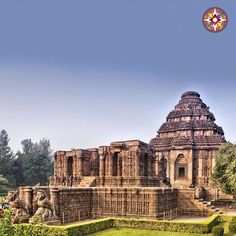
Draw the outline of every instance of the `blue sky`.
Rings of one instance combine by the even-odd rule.
[[[30,137],[34,142],[44,137],[51,139],[53,151],[61,149],[96,147],[100,145],[106,145],[115,140],[140,139],[147,142],[156,135],[156,131],[165,120],[166,116],[178,101],[182,93],[188,90],[197,90],[216,117],[216,123],[223,127],[227,139],[236,142],[236,105],[235,101],[236,79],[235,48],[236,36],[236,2],[232,0],[223,1],[211,0],[104,0],[66,0],[16,1],[0,1],[0,96],[1,115],[0,120],[0,129],[6,129],[9,133],[12,147],[15,151],[20,149],[20,141]],[[213,5],[223,8],[229,16],[229,25],[223,32],[215,34],[206,31],[202,26],[201,18],[204,11]]]

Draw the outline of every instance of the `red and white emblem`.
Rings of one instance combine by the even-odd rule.
[[[228,17],[226,13],[223,9],[216,7],[212,7],[214,8],[210,8],[204,12],[202,20],[203,22],[204,27],[209,31],[212,32],[219,32],[223,30],[227,25],[228,21]]]

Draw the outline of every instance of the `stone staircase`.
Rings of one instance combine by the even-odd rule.
[[[196,200],[200,206],[201,204],[202,208],[204,206],[208,208],[209,212],[210,212],[214,214],[223,214],[223,211],[218,208],[215,207],[212,203],[213,202],[208,202],[203,200],[205,199],[196,199]]]
[[[82,180],[80,182],[79,187],[95,187],[96,185],[96,177],[90,176],[84,176]]]

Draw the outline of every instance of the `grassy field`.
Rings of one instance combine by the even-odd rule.
[[[172,232],[149,230],[129,229],[110,229],[102,231],[89,235],[90,236],[205,236],[210,236],[213,234],[196,234],[184,233]],[[231,236],[230,234],[229,236]]]
[[[90,236],[212,236],[212,234],[211,233],[207,234],[195,234],[191,233],[173,232],[165,232],[152,230],[148,230],[130,229],[116,229],[112,228],[114,229],[110,229],[102,231],[89,235]],[[228,230],[228,226],[229,222],[225,222],[227,223],[224,223],[225,232],[224,236],[236,236],[236,234],[230,233]]]

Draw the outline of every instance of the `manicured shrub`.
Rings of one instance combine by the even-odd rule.
[[[232,232],[236,232],[236,222],[232,221],[231,221],[229,225],[229,230]]]
[[[68,234],[68,236],[79,236],[86,235],[97,232],[103,230],[108,229],[113,227],[113,219],[99,219],[101,220],[96,220],[89,222],[80,223],[75,225],[70,225],[72,226],[65,227],[66,231]]]
[[[206,221],[202,223],[179,222],[163,221],[154,220],[136,219],[121,219],[123,218],[118,219],[114,219],[114,227],[121,228],[128,228],[145,229],[163,231],[183,232],[192,233],[206,233],[211,232],[212,227],[218,223],[219,221],[219,216],[217,215],[213,215]]]
[[[215,226],[212,228],[212,232],[213,236],[223,236],[224,232],[224,228],[221,226]]]
[[[95,220],[66,226],[50,226],[46,225],[41,218],[35,217],[31,219],[30,224],[19,224],[11,225],[11,215],[9,210],[9,214],[0,223],[3,226],[0,230],[0,236],[39,236],[79,236],[91,234],[99,231],[115,227],[116,228],[126,228],[145,229],[150,230],[169,231],[176,232],[199,233],[207,233],[211,231],[212,227],[216,225],[219,221],[219,216],[215,215],[211,216],[207,221],[200,223],[188,222],[190,223],[182,222],[176,222],[155,220],[122,218],[111,218]]]
[[[235,222],[236,224],[236,217],[234,216],[233,215],[231,222]]]

